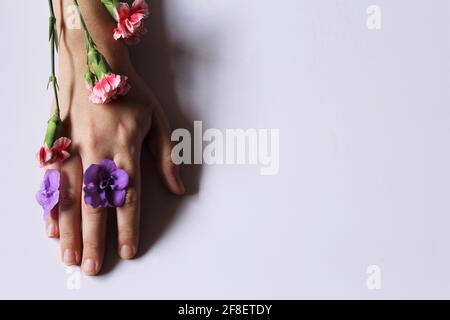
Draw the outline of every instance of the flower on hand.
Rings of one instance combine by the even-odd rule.
[[[59,200],[60,176],[59,171],[52,169],[45,172],[44,178],[41,184],[40,190],[36,194],[36,198],[37,202],[41,205],[44,211],[44,219],[47,219],[50,214],[51,210],[58,204]]]
[[[149,8],[147,2],[144,0],[135,0],[131,7],[130,7],[128,3],[122,2],[118,3],[116,8],[114,17],[117,22],[117,26],[114,31],[114,39],[118,40],[122,38],[125,39],[126,43],[132,45],[139,43],[143,35],[147,33],[144,21],[149,15]]]
[[[85,195],[84,197],[85,203],[94,208],[121,207],[124,204],[126,195],[126,188],[128,187],[129,179],[127,172],[122,169],[117,168],[116,164],[110,160],[104,160],[99,164],[93,164],[87,169],[84,175],[84,185],[85,183],[84,191]]]
[[[90,101],[95,104],[107,104],[116,99],[120,96],[126,95],[132,87],[127,83],[128,78],[125,76],[117,75],[113,73],[104,75],[102,79],[98,81],[92,86],[88,83],[88,90],[90,90],[91,94],[89,98]]]
[[[54,163],[58,161],[62,162],[68,159],[71,155],[67,151],[71,143],[70,139],[65,137],[61,137],[54,142],[52,147],[48,147],[45,143],[40,149],[37,155],[37,157],[40,163],[41,167],[45,167],[46,166]]]
[[[125,95],[130,91],[131,87],[128,83],[128,77],[122,75],[118,75],[114,73],[105,58],[95,47],[94,43],[87,43],[88,47],[87,59],[88,65],[85,77],[87,88],[89,90],[90,94],[89,100],[95,104],[107,104],[121,96]]]

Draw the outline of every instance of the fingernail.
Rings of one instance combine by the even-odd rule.
[[[68,264],[72,264],[76,262],[76,259],[74,251],[70,249],[65,249],[63,257],[64,263]]]
[[[51,223],[47,225],[47,233],[48,237],[55,237],[56,235],[56,228],[54,224]]]
[[[120,257],[123,259],[130,259],[134,257],[135,251],[133,248],[128,245],[122,245],[120,249]]]
[[[84,273],[89,275],[90,274],[95,274],[96,272],[96,268],[94,260],[90,259],[88,259],[84,261],[83,260],[82,269]]]

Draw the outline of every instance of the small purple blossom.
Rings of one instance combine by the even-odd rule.
[[[121,207],[125,201],[126,191],[129,181],[129,176],[123,169],[119,169],[113,161],[109,160],[104,160],[99,164],[93,164],[87,169],[84,175],[84,182],[85,186],[84,189],[85,195],[84,197],[85,203],[94,208]]]
[[[41,205],[44,210],[44,219],[47,219],[52,209],[58,204],[59,200],[60,176],[59,170],[46,170],[40,189],[36,194],[36,198],[37,202]]]

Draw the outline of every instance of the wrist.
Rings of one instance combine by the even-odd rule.
[[[116,41],[112,35],[116,24],[107,11],[105,10],[100,1],[84,0],[78,0],[78,2],[86,24],[98,50],[103,54],[112,68],[118,72],[124,69],[131,67],[128,48],[123,41]],[[64,0],[62,1],[55,1],[55,13],[58,23],[60,46],[60,52],[61,62],[71,58],[73,66],[77,69],[83,69],[86,64],[86,43],[81,23],[78,17],[78,14],[72,0]]]

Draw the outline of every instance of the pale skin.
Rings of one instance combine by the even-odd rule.
[[[59,207],[55,209],[45,223],[47,236],[51,238],[60,238],[61,259],[65,265],[81,265],[82,271],[87,275],[97,275],[101,270],[105,251],[106,209],[94,209],[84,203],[83,196],[83,173],[92,164],[100,163],[102,159],[110,159],[115,161],[118,167],[125,169],[131,178],[124,206],[116,209],[117,215],[118,236],[117,243],[119,257],[126,260],[134,258],[137,254],[139,243],[140,197],[140,162],[142,149],[147,147],[151,150],[164,185],[174,194],[181,195],[185,192],[178,168],[171,160],[172,145],[170,139],[170,131],[162,108],[153,94],[134,69],[128,55],[128,49],[122,41],[115,41],[112,36],[115,23],[101,5],[100,1],[78,0],[79,4],[89,30],[100,52],[105,56],[115,73],[128,76],[132,89],[129,94],[107,105],[96,105],[89,102],[84,78],[86,59],[84,38],[81,30],[69,28],[64,18],[70,13],[71,0],[53,0],[60,39],[58,82],[60,89],[61,117],[63,121],[63,135],[72,139],[71,157],[62,164],[53,165],[61,170],[61,193]]]

